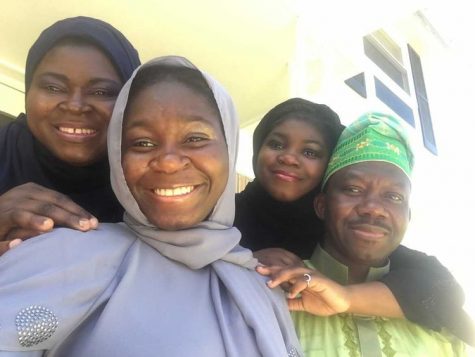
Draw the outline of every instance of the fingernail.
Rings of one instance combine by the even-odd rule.
[[[10,240],[8,247],[9,245],[9,249],[10,249],[14,248],[22,243],[22,240],[20,239],[15,239],[11,241]]]
[[[40,223],[41,226],[48,226],[52,225],[53,221],[49,218],[44,218]]]
[[[80,227],[82,228],[86,228],[88,226],[89,222],[89,220],[87,219],[80,219],[79,222]]]
[[[97,227],[99,223],[97,218],[94,217],[90,219],[91,225],[93,227]]]

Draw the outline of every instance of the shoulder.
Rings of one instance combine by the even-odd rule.
[[[16,119],[1,127],[0,132],[1,143],[4,143],[6,141],[13,141],[11,136],[16,137],[24,133],[30,134],[26,122],[26,117],[24,114],[20,114]]]
[[[137,240],[125,225],[117,224],[101,224],[98,230],[85,233],[62,228],[29,240],[0,257],[0,304],[2,312],[0,316],[0,325],[2,329],[0,336],[0,349],[29,350],[21,348],[29,346],[20,340],[22,330],[35,327],[37,338],[29,341],[34,343],[36,349],[49,349],[57,341],[62,339],[104,300],[108,298],[111,290],[118,278],[118,271],[127,254]],[[48,320],[53,324],[48,328],[34,325],[43,323]]]
[[[101,223],[98,229],[87,232],[81,232],[76,230],[65,228],[57,228],[50,232],[25,241],[19,246],[5,253],[0,259],[0,284],[5,275],[5,273],[11,265],[22,265],[16,268],[16,278],[18,278],[20,271],[37,270],[44,268],[61,267],[83,265],[85,261],[90,261],[98,257],[106,258],[110,262],[121,258],[136,238],[126,226],[122,224]]]

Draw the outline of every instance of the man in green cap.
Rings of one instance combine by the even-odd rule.
[[[411,190],[411,174],[413,166],[413,155],[402,124],[396,119],[388,115],[377,113],[369,113],[358,119],[344,130],[330,160],[322,183],[323,191],[314,201],[316,214],[325,221],[325,233],[323,245],[316,248],[306,267],[285,269],[271,274],[270,287],[285,282],[291,299],[295,298],[292,310],[302,310],[293,313],[295,325],[305,356],[422,356],[466,356],[464,343],[450,334],[427,329],[404,319],[375,317],[350,314],[355,305],[349,284],[355,284],[377,280],[389,272],[389,256],[399,245],[403,238],[410,219],[409,201]]]

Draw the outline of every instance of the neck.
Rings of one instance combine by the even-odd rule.
[[[356,264],[352,263],[354,264],[345,264],[348,268],[348,283],[351,284],[361,283],[366,281],[370,267],[368,265],[362,264]]]
[[[326,235],[324,241],[322,245],[326,252],[339,262],[347,267],[348,271],[348,284],[361,283],[367,281],[368,276],[369,272],[372,267],[380,267],[384,266],[388,262],[378,262],[380,263],[358,260],[348,256],[343,250],[338,248],[336,245],[332,244],[329,237]]]

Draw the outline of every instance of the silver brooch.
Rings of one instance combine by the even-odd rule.
[[[55,315],[48,309],[41,306],[34,305],[20,311],[17,315],[15,321],[18,333],[19,342],[22,347],[30,347],[40,343],[51,337],[57,328],[58,324],[58,321]]]
[[[291,357],[300,357],[299,353],[298,353],[296,348],[294,346],[290,346],[290,348],[288,348],[288,356]]]

